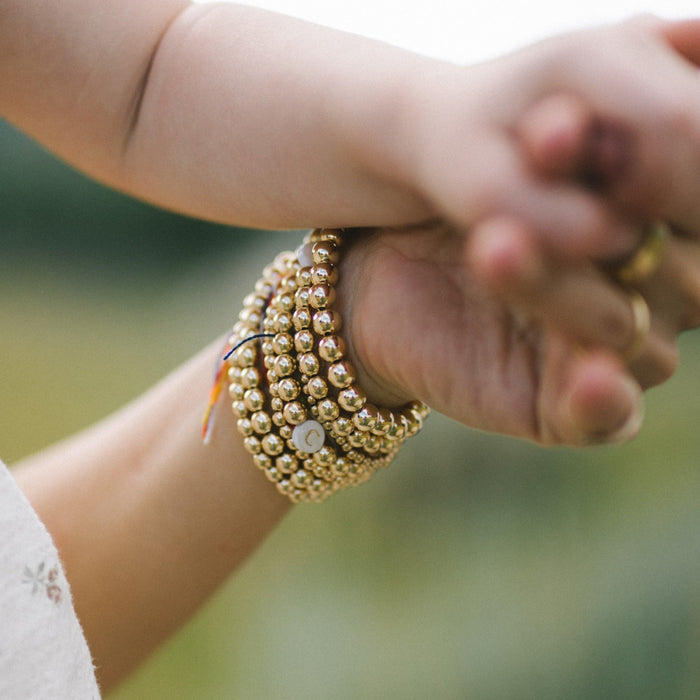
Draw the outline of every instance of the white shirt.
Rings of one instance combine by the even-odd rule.
[[[98,700],[100,696],[88,647],[73,607],[69,586],[50,535],[4,465],[0,461],[0,698],[15,700]]]

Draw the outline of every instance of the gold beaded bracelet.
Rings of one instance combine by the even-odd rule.
[[[220,375],[227,374],[232,407],[246,449],[271,482],[294,502],[321,502],[331,493],[366,481],[373,473],[389,464],[404,441],[419,431],[430,409],[417,400],[396,409],[376,408],[356,384],[355,370],[345,356],[345,343],[339,334],[342,319],[333,307],[343,236],[340,230],[318,229],[311,232],[296,253],[282,253],[264,271],[253,292],[244,299],[244,307],[230,337]],[[205,433],[209,419],[209,411],[205,420]]]

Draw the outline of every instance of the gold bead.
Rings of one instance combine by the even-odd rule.
[[[232,404],[232,412],[236,418],[245,418],[248,413],[248,409],[243,401],[234,401]]]
[[[283,477],[280,471],[276,466],[272,466],[265,469],[265,474],[268,479],[272,482],[277,482]]]
[[[335,265],[339,260],[339,254],[338,247],[333,241],[327,240],[329,241],[320,241],[313,244],[312,249],[312,256],[314,264],[317,265],[328,263]]]
[[[319,359],[311,353],[304,353],[298,356],[298,363],[300,371],[307,376],[312,376],[318,374],[320,367]]]
[[[324,445],[320,450],[313,454],[312,460],[318,465],[324,467],[331,467],[336,460],[336,454],[334,449],[328,445]]]
[[[268,299],[274,291],[274,286],[271,282],[267,280],[261,279],[256,282],[255,287],[255,291],[258,295],[264,299]]]
[[[285,354],[277,357],[274,364],[274,370],[279,377],[284,377],[292,374],[296,368],[296,363],[293,357]]]
[[[272,461],[270,457],[264,453],[260,452],[253,456],[253,459],[256,466],[261,469],[268,469],[272,467]]]
[[[291,314],[287,312],[281,312],[275,315],[273,323],[273,328],[276,333],[285,333],[289,331],[293,326]]]
[[[314,331],[320,336],[327,335],[339,332],[341,325],[340,316],[335,312],[327,309],[315,313],[312,320]]]
[[[300,392],[300,387],[297,381],[290,377],[286,377],[280,381],[278,385],[278,391],[279,397],[282,401],[287,402],[292,401],[297,398]]]
[[[248,344],[238,349],[237,353],[238,357],[237,362],[240,368],[253,366],[256,360],[257,354],[255,348]]]
[[[279,397],[275,397],[271,399],[271,407],[272,411],[276,412],[278,411],[282,411],[284,406],[284,401]]]
[[[269,414],[263,411],[258,411],[251,416],[250,421],[254,430],[259,434],[266,434],[272,429],[272,422]]]
[[[311,272],[311,268],[307,266],[299,268],[296,273],[296,281],[299,288],[306,287],[310,287],[312,283]]]
[[[286,421],[284,415],[282,411],[275,411],[272,416],[272,421],[275,426],[280,427],[284,425]]]
[[[243,307],[255,307],[256,305],[256,299],[261,299],[255,293],[251,293],[245,296],[242,303]],[[257,307],[259,309],[261,307]]]
[[[237,422],[237,428],[240,433],[244,436],[250,436],[253,431],[253,427],[250,418],[240,418]]]
[[[307,486],[309,492],[315,495],[317,500],[320,501],[324,499],[330,492],[330,487],[328,483],[323,479],[319,478],[315,478],[312,483]]]
[[[289,275],[282,281],[281,288],[285,291],[293,294],[298,288],[298,284],[296,280],[296,272],[293,274]]]
[[[278,333],[273,340],[273,344],[274,352],[279,355],[291,353],[294,347],[294,342],[292,336],[287,333]]]
[[[316,265],[311,268],[311,273],[312,283],[315,285],[335,285],[338,279],[338,272],[336,266],[325,263],[323,264]]]
[[[293,425],[298,425],[302,423],[306,420],[306,411],[300,403],[296,401],[285,404],[283,413],[287,422]]]
[[[293,432],[293,428],[286,424],[279,426],[279,431],[280,437],[288,441],[291,437]]]
[[[310,288],[309,303],[313,308],[321,310],[326,309],[332,304],[335,299],[335,292],[334,288],[328,285],[318,284],[320,285],[315,285]]]
[[[240,352],[241,348],[233,352],[229,352],[226,361],[229,367],[240,367],[244,366],[239,363],[240,356]],[[240,341],[235,340],[234,342],[229,342],[229,346],[236,344],[236,343]]]
[[[280,437],[273,433],[269,433],[261,440],[262,449],[269,455],[274,456],[280,454],[284,448],[284,444]]]
[[[318,416],[321,421],[333,421],[337,419],[340,413],[338,404],[331,399],[327,398],[319,402],[317,406],[318,412]]]
[[[312,333],[307,330],[299,330],[294,337],[294,342],[297,353],[307,353],[313,350],[314,344],[314,338]]]
[[[364,448],[367,443],[371,438],[377,436],[371,436],[369,433],[357,430],[350,434],[348,438],[348,442],[352,448]]]
[[[276,332],[274,326],[274,315],[271,306],[266,310],[262,326],[263,330],[267,333],[271,333]],[[254,330],[259,331],[259,327]]]
[[[261,450],[261,442],[257,437],[253,436],[249,436],[244,439],[244,446],[246,450],[252,454],[258,454]]]
[[[295,304],[294,297],[290,294],[281,294],[276,297],[275,303],[277,308],[282,311],[286,312],[290,312],[295,308]]]
[[[258,328],[262,319],[262,317],[259,311],[255,309],[243,309],[239,314],[239,320],[251,328]]]
[[[246,389],[251,389],[257,387],[260,383],[260,374],[255,367],[247,367],[242,373],[240,380],[242,386]]]
[[[376,407],[370,403],[366,403],[360,410],[353,414],[353,422],[359,431],[371,431],[376,426],[378,418],[378,412]]]
[[[313,476],[305,471],[303,470],[298,470],[291,476],[291,480],[292,484],[298,488],[304,488],[308,485],[313,481]]]
[[[311,313],[308,308],[297,308],[292,317],[294,328],[298,331],[308,328],[311,325],[312,319]]]
[[[430,408],[424,403],[420,401],[412,401],[409,405],[410,408],[418,412],[425,421],[430,412]]]
[[[380,451],[384,454],[390,454],[395,452],[398,445],[397,441],[394,440],[388,437],[380,438]]]
[[[316,376],[311,378],[306,385],[309,395],[316,400],[320,400],[326,397],[328,393],[328,387],[324,379],[318,376]]]
[[[294,303],[297,310],[308,307],[311,303],[310,294],[310,287],[306,286],[302,286],[295,292],[294,299]]]
[[[338,398],[338,402],[341,407],[349,412],[355,412],[361,409],[366,404],[366,396],[362,390],[354,386],[352,386],[339,392]]]
[[[265,397],[262,391],[258,388],[248,389],[245,393],[243,401],[247,409],[252,412],[261,410],[264,404]]]
[[[289,474],[298,469],[298,462],[297,458],[290,454],[285,453],[281,455],[277,458],[275,463],[278,470],[283,473]]]
[[[333,422],[332,427],[333,432],[338,436],[344,437],[350,435],[354,430],[354,426],[352,421],[348,418],[344,416],[340,416]]]
[[[304,468],[308,472],[313,474],[316,478],[321,480],[326,479],[329,475],[329,470],[325,467],[314,463],[313,460],[309,460],[305,460]],[[310,463],[306,464],[307,461]]]
[[[321,358],[328,362],[335,362],[341,359],[345,353],[345,343],[339,336],[331,335],[320,339],[318,346],[318,353]]]
[[[283,479],[277,482],[276,486],[279,492],[283,495],[290,496],[292,488],[291,482],[287,479]]]
[[[242,401],[245,391],[245,390],[239,383],[233,383],[229,385],[228,393],[230,397],[234,400],[238,402]]]
[[[241,340],[248,336],[249,332],[245,324],[239,321],[237,321],[234,325],[232,330],[232,334],[229,338],[229,344],[232,346],[236,344]]]
[[[390,409],[383,408],[379,408],[377,412],[377,420],[376,424],[372,430],[374,434],[382,436],[386,434],[393,424],[393,414]]]
[[[380,450],[382,445],[382,438],[376,435],[370,435],[363,446],[364,451],[371,455],[377,454]]]
[[[365,458],[361,452],[357,450],[352,450],[346,453],[347,459],[351,462],[357,464],[363,462]]]
[[[324,229],[320,240],[325,240],[334,242],[339,248],[342,244],[343,240],[343,229]]]
[[[293,254],[289,251],[283,251],[278,254],[275,258],[273,264],[274,268],[279,271],[283,272],[288,269],[291,264],[295,258]]]
[[[423,418],[420,412],[412,407],[405,409],[404,414],[407,420],[407,437],[414,437],[422,428]]]
[[[337,388],[347,388],[355,381],[355,374],[354,369],[349,361],[341,361],[331,365],[328,369],[328,378],[330,383]]]
[[[304,502],[308,500],[307,493],[305,489],[297,488],[292,485],[287,495],[290,500],[294,503],[299,503]]]
[[[402,414],[397,414],[391,427],[387,432],[387,437],[395,441],[403,441],[406,437],[408,426],[408,419]]]
[[[350,462],[347,458],[343,457],[338,457],[335,461],[331,466],[332,473],[336,476],[344,476],[349,473],[350,466]]]

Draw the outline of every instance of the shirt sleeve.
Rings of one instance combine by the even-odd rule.
[[[73,606],[69,586],[51,537],[4,464],[0,461],[0,698],[12,698],[16,700],[54,700],[61,698],[80,700],[98,700],[100,695],[89,650]]]

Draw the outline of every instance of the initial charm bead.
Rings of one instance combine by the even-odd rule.
[[[414,401],[397,409],[379,408],[372,405],[356,382],[355,370],[345,357],[346,347],[340,333],[342,325],[340,316],[333,307],[344,233],[336,230],[314,230],[296,253],[281,253],[264,271],[252,294],[247,296],[229,342],[234,345],[262,332],[275,334],[273,339],[253,340],[240,347],[228,360],[229,393],[238,428],[256,465],[283,495],[295,502],[320,502],[334,492],[366,481],[373,473],[389,464],[405,439],[418,433],[429,410],[422,402]]]
[[[325,441],[325,432],[323,426],[316,421],[308,420],[301,424],[296,426],[292,434],[292,441],[297,450],[312,454],[318,452],[322,447]]]

